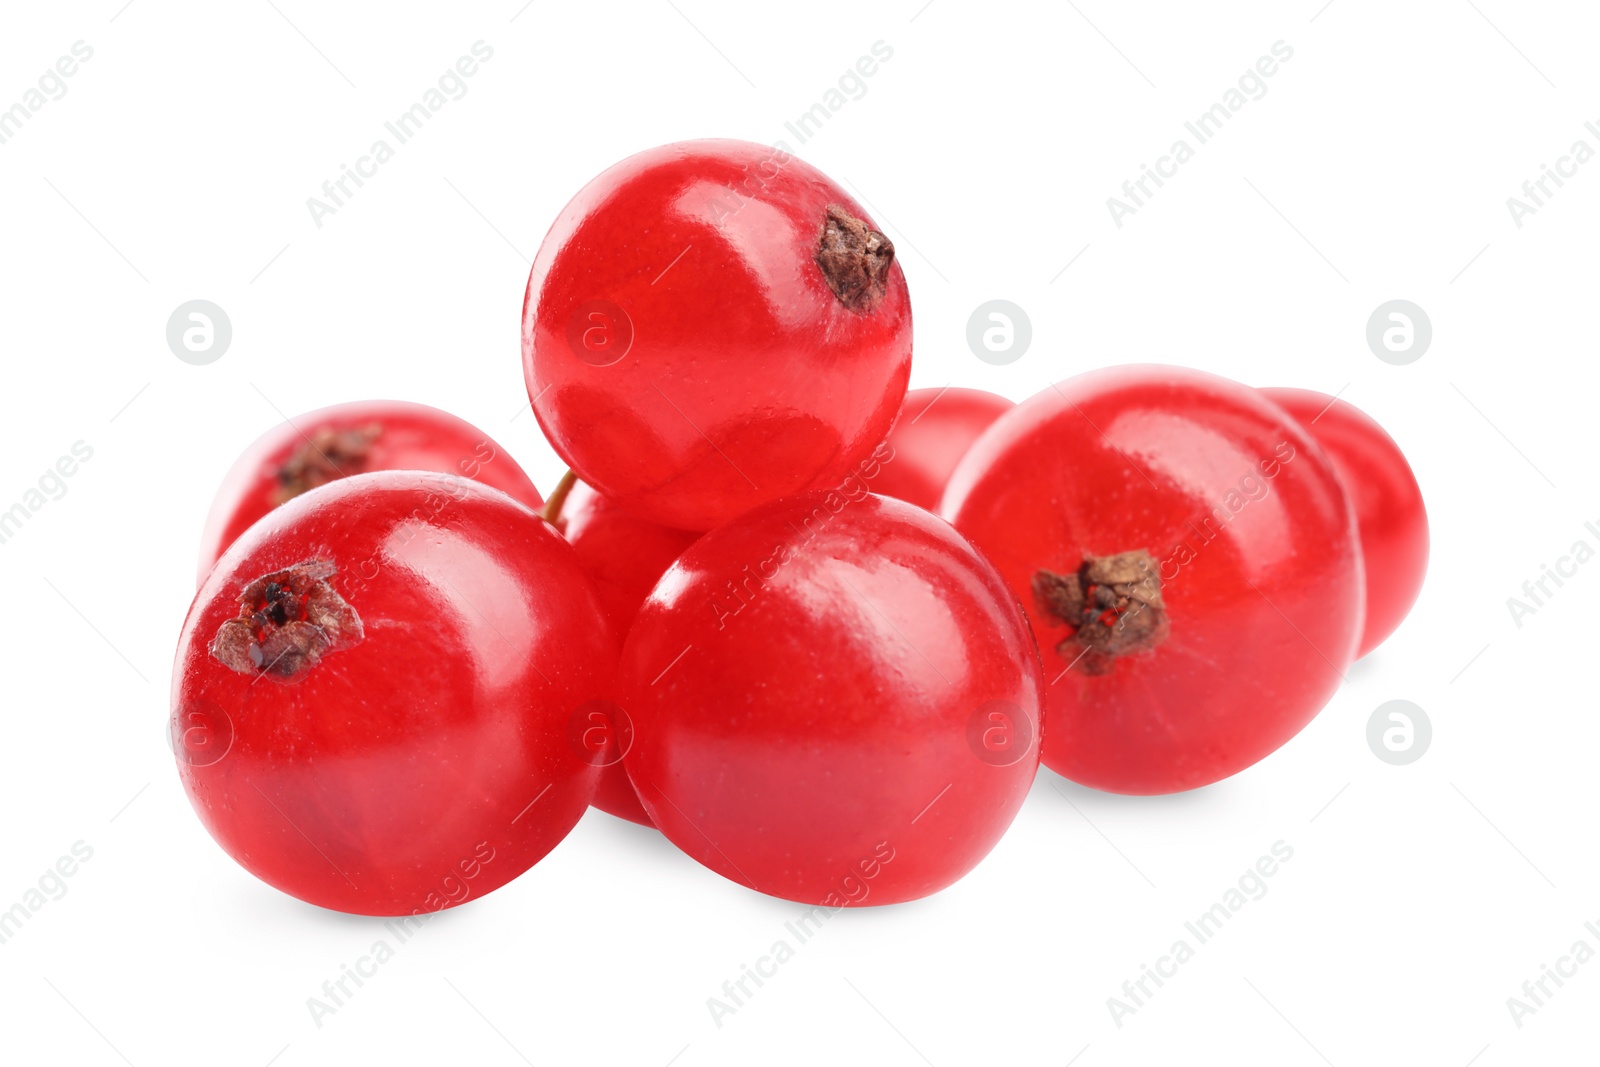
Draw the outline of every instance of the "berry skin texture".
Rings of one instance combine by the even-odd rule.
[[[775,897],[830,907],[895,903],[924,897],[955,882],[987,854],[1011,822],[1035,776],[1038,758],[1040,680],[1038,658],[1019,607],[990,565],[945,522],[904,502],[867,494],[819,492],[773,502],[707,534],[674,563],[642,607],[624,650],[621,698],[633,718],[634,741],[623,761],[647,812],[664,834],[697,861],[730,879]]]
[[[1090,372],[1043,392],[1002,417],[975,443],[952,477],[941,510],[988,556],[1026,607],[1045,662],[1045,765],[1080,784],[1118,793],[1159,794],[1197,788],[1238,773],[1283,745],[1326,704],[1353,658],[1362,624],[1364,583],[1355,519],[1331,462],[1301,426],[1253,389],[1212,375],[1174,367],[1134,366]]]
[[[1375,420],[1353,405],[1318,392],[1303,389],[1269,388],[1260,391],[1296,419],[1322,446],[1343,482],[1357,517],[1366,576],[1366,617],[1357,657],[1367,655],[1397,629],[1419,597],[1427,569],[1430,541],[1426,510],[1418,482],[1399,447]]]
[[[543,504],[538,491],[512,457],[482,431],[451,414],[429,406],[399,401],[364,401],[333,406],[301,415],[264,433],[234,462],[213,502],[202,539],[198,580],[202,583],[218,558],[248,527],[277,506],[310,489],[345,476],[382,470],[416,470],[461,475],[501,490],[537,512]]]
[[[635,517],[579,481],[571,488],[556,524],[572,546],[598,594],[602,611],[620,646],[628,634],[637,611],[664,572],[699,537],[698,533],[671,529]],[[602,760],[603,768],[593,804],[605,812],[647,826],[652,826],[613,747]],[[617,731],[619,744],[628,743],[624,725],[596,717],[596,729]]]
[[[571,740],[574,717],[610,685],[617,651],[591,587],[570,547],[538,516],[498,491],[452,475],[393,471],[351,476],[305,493],[271,512],[230,546],[197,594],[180,636],[172,687],[171,735],[181,781],[204,827],[237,862],[267,883],[308,903],[344,912],[387,916],[430,913],[483,895],[527,870],[559,842],[580,818],[593,795],[598,769]]]
[[[553,447],[586,484],[641,517],[674,528],[706,530],[772,498],[835,484],[884,438],[906,392],[912,345],[911,308],[905,280],[890,243],[846,193],[819,171],[780,150],[738,141],[709,139],[663,146],[628,158],[595,178],[565,207],[544,240],[529,277],[522,326],[523,368],[534,412]]]
[[[873,492],[903,500],[928,510],[937,510],[948,478],[973,441],[1002,414],[1016,406],[1009,400],[981,390],[945,388],[911,390],[887,439],[894,458],[883,466],[881,477],[873,485]]]

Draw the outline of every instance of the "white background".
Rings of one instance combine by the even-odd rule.
[[[1584,5],[1455,0],[1140,4],[638,2],[315,5],[302,0],[101,0],[73,5],[7,5],[0,30],[0,107],[10,106],[79,39],[95,54],[0,151],[3,392],[0,511],[81,439],[94,455],[0,552],[4,689],[0,911],[19,901],[78,840],[94,853],[0,951],[0,1060],[102,1064],[424,1063],[773,1064],[1519,1063],[1592,1061],[1600,961],[1588,963],[1518,1028],[1505,1002],[1600,922],[1596,837],[1595,561],[1517,627],[1505,602],[1600,521],[1593,478],[1598,161],[1516,227],[1505,202],[1600,119],[1595,13]],[[1085,368],[1140,360],[1187,364],[1250,382],[1337,391],[1384,422],[1410,455],[1431,509],[1434,555],[1418,608],[1300,737],[1252,770],[1194,794],[1141,800],[1092,793],[1044,772],[1011,832],[979,870],[935,899],[839,915],[720,1029],[705,1002],[778,940],[800,906],[759,897],[698,867],[650,832],[592,812],[546,861],[502,891],[433,920],[319,1029],[305,1002],[385,934],[377,922],[314,910],[255,881],[209,840],[181,792],[165,740],[170,654],[191,593],[199,529],[215,485],[241,448],[284,416],[357,397],[404,397],[452,409],[500,439],[548,492],[560,470],[527,412],[516,341],[528,260],[564,201],[607,164],[656,143],[701,136],[780,140],[858,193],[899,246],[916,308],[915,386],[962,384],[1022,398]],[[304,205],[481,38],[495,54],[430,124],[319,230]],[[1280,39],[1295,50],[1267,87],[1120,229],[1105,204]],[[1106,1004],[1281,839],[1294,858],[1139,1011],[1116,1026]],[[1394,297],[1417,301],[1433,319],[1433,346],[1410,366],[1381,363],[1363,340],[1368,314]],[[232,317],[233,346],[209,367],[180,363],[163,336],[171,310],[194,297],[216,301]],[[1416,701],[1433,721],[1433,746],[1409,767],[1381,763],[1364,740],[1371,711],[1396,697]],[[996,369],[967,350],[966,317],[994,297],[1026,308],[1035,336],[1023,359]],[[808,144],[784,130],[880,39],[894,55]]]

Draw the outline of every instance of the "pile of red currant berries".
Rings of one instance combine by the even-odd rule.
[[[1195,789],[1240,772],[1284,744],[1330,699],[1349,665],[1392,633],[1419,593],[1429,544],[1417,481],[1391,438],[1355,407],[1316,392],[1249,387],[1193,370],[1143,364],[1085,373],[1020,404],[961,388],[907,391],[912,351],[911,300],[893,245],[856,201],[820,172],[784,152],[736,141],[699,141],[645,151],[600,174],[561,212],[534,261],[523,314],[521,355],[534,414],[571,472],[545,501],[514,461],[481,431],[432,407],[376,400],[309,413],[265,435],[238,462],[214,504],[203,545],[200,586],[179,640],[172,693],[172,737],[182,781],[206,829],[241,865],[276,888],[323,907],[372,915],[425,914],[480,896],[526,871],[562,840],[590,805],[657,830],[704,866],[762,893],[830,907],[912,901],[952,884],[990,852],[1021,806],[1040,764],[1094,789],[1141,795]]]

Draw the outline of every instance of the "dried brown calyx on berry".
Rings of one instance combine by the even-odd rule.
[[[281,504],[311,489],[349,475],[364,472],[372,445],[382,433],[382,426],[376,422],[360,426],[343,428],[323,427],[313,432],[276,472],[277,485],[274,492],[274,504]]]
[[[1148,651],[1163,643],[1170,631],[1170,621],[1162,595],[1161,582],[1155,561],[1148,551],[1135,550],[1104,556],[1085,555],[1077,571],[1064,575],[1040,569],[1031,581],[1035,599],[1048,616],[1072,628],[1073,633],[1057,646],[1057,651],[1073,668],[1091,676],[1109,672],[1118,658]]]
[[[895,253],[893,244],[883,233],[872,228],[842,205],[832,204],[827,208],[815,260],[833,293],[850,310],[859,314],[870,314],[884,298]]]
[[[363,623],[353,607],[342,598],[329,582],[339,569],[331,560],[311,559],[258,578],[243,589],[238,598],[240,613],[221,624],[210,646],[211,655],[228,668],[243,674],[267,675],[281,681],[291,681],[304,675],[328,654],[357,645],[364,637]]]

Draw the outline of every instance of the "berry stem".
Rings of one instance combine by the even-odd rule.
[[[559,522],[564,505],[577,479],[574,471],[569,469],[564,474],[555,489],[547,500],[540,516],[547,522],[559,528]]]

